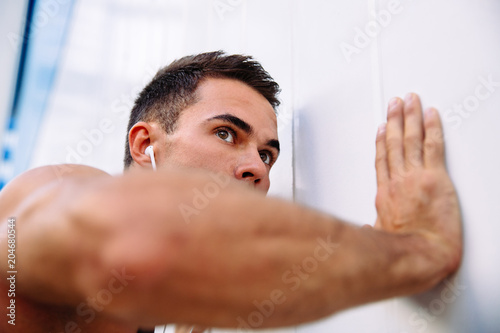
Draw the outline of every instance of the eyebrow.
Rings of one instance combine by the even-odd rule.
[[[206,120],[207,121],[218,120],[222,120],[230,123],[234,125],[249,135],[250,135],[255,132],[254,131],[253,127],[249,124],[240,118],[230,114],[226,113],[227,114],[223,114],[212,117]],[[271,139],[265,144],[267,145],[274,148],[278,151],[278,154],[280,151],[280,146],[279,141],[275,139]]]
[[[250,136],[253,132],[253,127],[249,124],[243,120],[233,115],[229,114],[221,114],[208,119],[207,120],[207,121],[216,120],[223,120],[227,122],[231,123],[248,134]]]
[[[267,145],[276,149],[277,149],[279,155],[280,149],[280,144],[278,140],[272,139],[267,142]]]

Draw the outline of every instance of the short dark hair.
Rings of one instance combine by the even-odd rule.
[[[242,55],[226,55],[222,50],[183,57],[160,69],[152,80],[141,92],[137,98],[130,115],[127,131],[124,162],[125,169],[129,167],[133,160],[130,153],[128,135],[132,127],[139,121],[158,121],[163,130],[167,133],[171,133],[175,130],[177,121],[182,111],[197,101],[196,88],[203,79],[210,78],[228,78],[238,80],[253,88],[269,101],[275,111],[280,102],[277,97],[280,91],[279,86],[262,66],[250,56]]]

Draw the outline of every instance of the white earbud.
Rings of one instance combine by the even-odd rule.
[[[156,166],[154,154],[153,146],[148,146],[145,151],[145,154],[149,156],[151,161],[153,170],[157,171],[156,170]]]

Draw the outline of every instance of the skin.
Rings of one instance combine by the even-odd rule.
[[[279,154],[276,116],[272,107],[264,97],[243,83],[234,80],[220,79],[210,79],[200,84],[198,89],[199,101],[183,111],[174,133],[165,135],[158,124],[139,122],[130,130],[131,154],[135,161],[132,169],[151,167],[149,156],[144,155],[145,148],[150,145],[154,146],[155,156],[158,167],[197,168],[224,174],[250,185],[267,194],[270,185],[269,172]]]
[[[207,79],[198,88],[198,102],[185,110],[174,133],[166,136],[156,123],[139,123],[129,132],[130,148],[134,163],[124,176],[112,177],[99,170],[84,166],[43,167],[26,172],[7,185],[0,193],[0,257],[7,258],[7,218],[16,216],[16,270],[16,327],[0,320],[0,331],[63,332],[74,322],[73,331],[94,332],[135,332],[137,328],[169,323],[195,324],[201,327],[236,327],[256,309],[254,302],[274,301],[274,310],[258,328],[296,325],[324,317],[346,308],[391,297],[411,294],[427,290],[458,269],[462,257],[461,220],[457,197],[445,167],[441,121],[435,109],[427,110],[424,117],[418,96],[411,94],[404,100],[397,98],[390,102],[387,124],[380,128],[376,139],[377,151],[376,162],[378,190],[376,200],[378,216],[375,227],[359,228],[325,214],[292,203],[262,196],[269,188],[268,152],[276,155],[276,118],[270,104],[254,90],[239,82],[226,79]],[[179,208],[183,205],[194,206],[193,194],[214,183],[214,178],[201,168],[234,179],[220,186],[219,192],[187,220]],[[107,305],[95,303],[94,317],[76,313],[80,305],[84,309],[107,290],[115,291]],[[7,303],[7,261],[0,260],[0,296]],[[148,145],[154,146],[158,172],[152,172],[149,157],[143,153]],[[227,119],[228,113],[254,128],[250,134]],[[310,257],[316,258],[317,268],[307,273],[301,265]],[[120,287],[117,272],[128,278]]]

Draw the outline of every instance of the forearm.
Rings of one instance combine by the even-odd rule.
[[[106,308],[106,312],[144,324],[156,324],[164,322],[188,322],[210,326],[229,327],[238,325],[237,317],[245,318],[256,309],[255,302],[273,301],[273,314],[266,319],[262,326],[283,326],[316,319],[348,307],[393,296],[414,293],[430,287],[444,277],[448,271],[440,257],[433,258],[432,242],[418,235],[399,235],[358,228],[312,210],[274,199],[268,199],[236,186],[228,185],[187,221],[180,207],[193,206],[193,188],[202,189],[211,179],[196,179],[167,175],[140,174],[133,177],[124,177],[99,186],[97,194],[90,195],[75,208],[75,219],[81,221],[87,230],[99,230],[106,225],[109,231],[103,244],[103,250],[96,254],[101,264],[97,266],[88,265],[78,274],[82,276],[101,276],[92,284],[85,283],[83,294],[94,295],[107,287],[117,271],[126,272],[130,282]]]

